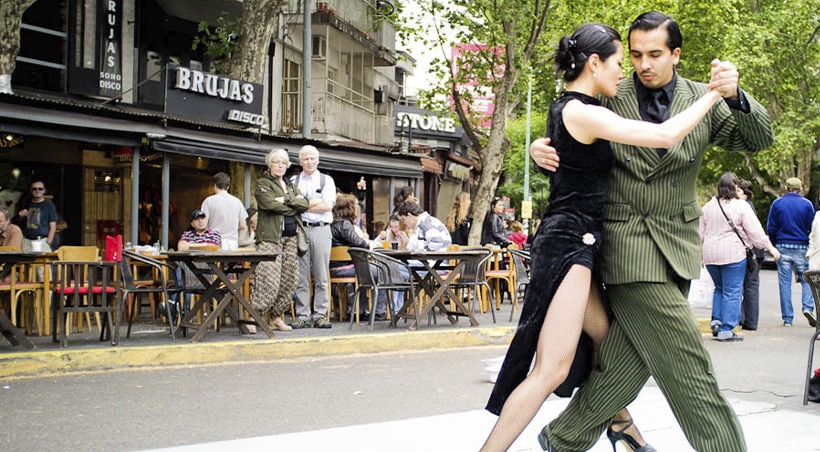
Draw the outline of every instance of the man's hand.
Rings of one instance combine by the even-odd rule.
[[[539,138],[532,142],[529,149],[531,157],[538,166],[546,170],[555,172],[558,168],[560,159],[554,147],[550,146],[551,140],[550,138]]]
[[[725,98],[738,98],[738,92],[739,74],[735,65],[727,61],[720,61],[718,58],[711,61],[711,79],[708,85],[708,89],[718,91]]]

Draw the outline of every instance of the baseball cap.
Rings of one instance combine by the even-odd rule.
[[[206,213],[204,211],[197,209],[198,210],[194,210],[191,215],[191,221],[203,217],[207,217]]]
[[[800,179],[795,177],[791,177],[786,180],[786,187],[790,189],[798,190],[802,189],[802,183]]]

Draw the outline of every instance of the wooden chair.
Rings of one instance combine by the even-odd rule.
[[[113,345],[117,345],[119,338],[119,324],[121,309],[119,282],[115,279],[118,262],[103,262],[95,261],[56,261],[52,263],[53,286],[52,297],[52,309],[54,313],[52,321],[53,340],[60,343],[60,347],[67,347],[68,316],[74,313],[94,313],[96,317],[101,313],[105,315],[105,321],[100,328],[100,341],[108,337]]]
[[[29,264],[18,264],[12,267],[7,281],[0,281],[0,292],[9,292],[10,319],[13,324],[17,325],[17,310],[19,305],[21,323],[28,335],[32,333],[33,322],[37,327],[37,331],[40,336],[46,334],[44,328],[44,314],[45,306],[44,283],[35,281],[33,267]],[[33,315],[29,315],[29,303],[20,298],[25,294],[32,295],[31,304]],[[20,251],[20,247],[12,246],[0,246],[0,251]],[[29,317],[33,320],[28,322]]]
[[[488,284],[494,281],[495,291],[495,308],[500,310],[503,294],[501,291],[501,281],[506,281],[508,290],[513,298],[513,290],[516,286],[516,274],[515,267],[512,265],[509,250],[518,248],[515,244],[511,244],[507,247],[507,251],[500,255],[510,257],[510,265],[507,265],[506,269],[499,268],[500,265],[493,266],[496,268],[488,268],[486,272],[486,276]]]
[[[334,306],[333,299],[333,285],[336,284],[339,294],[338,299],[337,310],[339,321],[344,321],[344,316],[347,311],[347,308],[350,302],[348,299],[348,285],[353,284],[355,292],[358,288],[357,280],[355,276],[345,277],[332,277],[329,272],[328,287],[328,292],[330,311],[327,315],[332,316]],[[349,264],[353,261],[348,251],[349,246],[335,246],[331,248],[330,259],[331,264],[332,262]],[[359,320],[359,313],[358,310],[354,313],[357,324]]]
[[[75,261],[90,262],[97,261],[99,257],[99,248],[95,246],[61,246],[57,251],[57,261]],[[82,322],[82,316],[77,319],[77,327],[79,332],[82,332],[83,325]],[[91,328],[90,313],[86,312],[84,317],[89,328]],[[98,329],[101,329],[101,324],[99,314],[95,312],[95,319]],[[69,314],[68,320],[70,323],[71,317]]]

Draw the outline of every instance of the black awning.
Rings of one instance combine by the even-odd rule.
[[[353,145],[337,146],[301,139],[290,141],[286,138],[263,136],[258,139],[198,130],[192,130],[174,126],[166,127],[136,120],[106,117],[104,111],[92,114],[0,102],[0,132],[133,147],[140,146],[144,138],[149,138],[153,150],[262,165],[268,152],[275,147],[287,149],[294,162],[298,162],[298,151],[303,144],[312,143],[320,150],[320,169],[367,175],[391,177],[422,178],[422,169],[418,158],[390,154],[384,151],[357,148]]]

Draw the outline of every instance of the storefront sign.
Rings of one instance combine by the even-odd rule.
[[[398,112],[396,115],[396,127],[399,128],[407,127],[420,130],[453,133],[455,132],[455,120],[451,118],[434,116],[427,114],[421,114],[409,112]]]
[[[263,124],[265,118],[261,115],[262,107],[262,85],[230,78],[193,69],[173,66],[168,69],[168,85],[166,91],[166,112],[191,117],[220,122],[229,121],[258,126]]]
[[[98,42],[100,46],[98,54],[100,58],[99,87],[99,96],[110,98],[115,98],[120,96],[122,92],[121,40],[122,0],[99,0],[97,21],[101,38]]]

